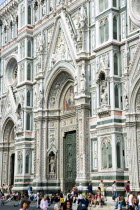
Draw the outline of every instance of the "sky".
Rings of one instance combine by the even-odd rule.
[[[4,1],[5,0],[0,0],[0,6]]]

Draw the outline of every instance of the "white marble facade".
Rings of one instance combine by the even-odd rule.
[[[65,170],[76,184],[80,182],[85,186],[91,180],[95,189],[98,184],[99,180],[103,179],[105,183],[109,185],[108,189],[111,193],[111,184],[115,179],[118,184],[118,190],[123,191],[125,182],[130,179],[132,190],[139,191],[140,173],[140,83],[140,39],[139,35],[140,23],[140,4],[138,0],[121,1],[117,0],[37,0],[30,1],[23,0],[6,0],[0,7],[0,160],[0,184],[13,184],[15,190],[24,190],[29,182],[35,191],[39,189],[49,192],[61,190],[66,190],[67,177]],[[76,172],[72,173],[70,164],[71,159],[66,163],[66,151],[65,141],[67,134],[73,134],[76,142],[75,147]]]

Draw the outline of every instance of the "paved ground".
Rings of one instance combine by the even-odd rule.
[[[102,210],[100,209],[104,210],[102,209],[107,210],[113,210],[115,205],[115,204],[112,200],[108,200],[110,201],[107,201],[106,205],[101,208],[98,207],[100,206],[94,207],[89,207],[89,209],[87,210],[95,210],[93,209],[97,210],[95,209]],[[12,201],[8,203],[3,206],[0,206],[0,210],[19,210],[19,207],[14,207],[14,203],[16,202]],[[37,210],[36,205],[35,203],[30,205],[32,206],[28,209],[31,210]],[[48,210],[53,210],[53,205],[51,205]],[[73,210],[77,210],[77,207],[75,206],[73,206]],[[126,208],[123,208],[123,210],[126,210]]]

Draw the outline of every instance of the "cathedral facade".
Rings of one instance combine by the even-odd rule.
[[[6,0],[0,7],[0,160],[0,184],[13,185],[13,190],[26,190],[28,183],[32,186],[34,191],[43,190],[48,193],[58,191],[66,191],[70,189],[76,184],[82,183],[85,188],[90,181],[96,189],[100,180],[104,180],[105,185],[109,185],[107,191],[111,194],[113,181],[117,181],[118,190],[123,192],[125,183],[130,180],[132,190],[138,191],[140,186],[140,65],[139,61],[140,57],[140,4],[138,0],[43,0]]]

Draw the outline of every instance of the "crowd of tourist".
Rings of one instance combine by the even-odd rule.
[[[14,206],[20,206],[21,210],[25,210],[29,208],[31,202],[35,204],[37,208],[39,208],[43,210],[47,210],[50,205],[54,204],[54,209],[56,210],[60,210],[60,208],[66,210],[71,210],[74,205],[77,210],[87,210],[89,206],[90,207],[102,207],[104,206],[107,199],[106,196],[106,189],[109,185],[105,186],[103,181],[102,179],[96,189],[92,190],[92,183],[89,183],[89,184],[86,190],[85,189],[80,183],[79,186],[74,185],[74,187],[66,194],[65,195],[61,192],[53,194],[48,196],[43,194],[43,192],[39,191],[35,193],[34,193],[32,188],[29,184],[27,187],[27,191],[23,193],[18,192],[14,192],[12,191],[12,187],[10,188],[4,185],[0,188],[0,195],[1,205],[3,205],[7,202],[14,200]],[[133,210],[140,210],[140,192],[136,195],[133,194],[135,193],[130,191],[130,182],[128,181],[125,187],[125,197],[124,194],[117,193],[117,186],[115,180],[112,185],[112,200],[114,200],[115,204],[115,209],[118,209],[119,206],[121,210],[124,205],[126,209]]]

